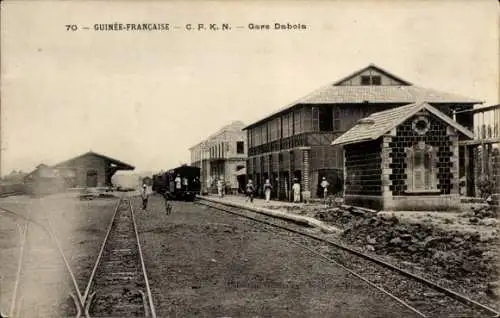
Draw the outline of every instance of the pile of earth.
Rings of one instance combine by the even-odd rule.
[[[352,207],[342,206],[343,207],[316,210],[315,217],[323,221],[340,226],[344,229],[343,238],[346,242],[367,251],[383,255],[389,255],[406,262],[416,264],[427,272],[435,274],[448,280],[458,281],[466,285],[482,286],[484,292],[494,297],[498,297],[496,289],[498,276],[497,271],[498,260],[500,260],[497,245],[498,231],[495,230],[483,235],[476,232],[445,231],[433,225],[432,219],[417,223],[402,222],[393,214],[368,212],[368,211]],[[482,220],[488,219],[494,213],[491,207],[481,211]],[[475,213],[474,217],[479,218]]]

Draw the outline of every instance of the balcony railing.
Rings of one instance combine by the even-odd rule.
[[[254,147],[249,148],[248,153],[249,156],[252,156],[264,153],[273,152],[314,145],[329,145],[336,137],[340,136],[341,132],[308,132],[284,138],[261,145]]]
[[[481,142],[500,142],[500,105],[493,105],[474,109],[457,112],[457,115],[466,115],[473,116],[473,127],[466,127],[473,131],[474,135],[474,140],[464,142],[467,144],[478,144]]]

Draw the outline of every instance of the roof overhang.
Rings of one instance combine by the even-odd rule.
[[[377,139],[367,138],[361,139],[359,140],[346,142],[342,142],[336,143],[336,140],[340,138],[338,138],[332,142],[331,145],[338,146],[345,146],[353,144],[365,142],[372,141],[376,140]]]
[[[78,159],[88,156],[94,156],[99,157],[107,161],[112,164],[114,164],[116,169],[119,170],[133,170],[136,168],[135,167],[129,164],[125,163],[121,161],[101,154],[90,151],[88,152],[78,156],[59,163],[52,166],[53,168],[57,168],[66,167],[72,166],[72,163]]]
[[[337,138],[330,145],[341,145],[354,144],[363,142],[376,140],[402,123],[409,118],[415,115],[419,112],[424,109],[441,120],[454,129],[470,139],[474,138],[473,132],[458,123],[448,116],[426,102],[417,102],[419,103],[410,104],[396,108],[374,113],[369,116],[359,120],[357,124]],[[373,125],[377,125],[376,117],[379,121],[379,127],[363,132],[364,136],[356,136],[356,133],[360,134],[359,128],[366,123]],[[379,116],[385,116],[394,112],[398,116],[388,122],[383,121]]]

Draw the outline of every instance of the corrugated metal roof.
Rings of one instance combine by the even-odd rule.
[[[415,103],[419,101],[424,100],[429,103],[460,103],[481,104],[483,101],[451,93],[443,92],[428,88],[413,85],[410,83],[401,79],[381,68],[377,66],[370,65],[340,80],[322,87],[303,97],[285,106],[280,108],[263,118],[243,128],[245,130],[283,112],[291,109],[295,106],[302,104],[348,104],[371,103],[393,103],[398,104]],[[409,85],[387,85],[389,86],[377,85],[369,86],[361,85],[343,86],[338,84],[362,72],[369,68],[373,68],[378,69],[387,75]]]
[[[224,126],[214,133],[205,139],[187,149],[191,150],[208,141],[214,138],[227,131],[236,132],[242,131],[245,126],[245,124],[241,121],[233,121],[233,122],[229,124]]]
[[[398,77],[384,69],[372,63],[365,67],[352,73],[349,75],[333,83],[333,85],[339,85],[359,75],[367,70],[372,69],[377,71],[399,82],[403,85],[411,85],[413,84],[409,82],[399,77]]]
[[[120,166],[120,170],[133,170],[136,168],[133,166],[113,158],[91,151],[88,152],[83,154],[51,166],[57,168],[65,166],[69,164],[73,161],[82,157],[89,156],[94,156],[102,158],[109,161],[114,164]]]
[[[371,114],[371,115],[358,121],[356,125],[340,136],[332,142],[332,145],[342,145],[355,143],[377,139],[397,126],[421,110],[425,109],[462,133],[466,136],[472,139],[474,134],[471,131],[459,124],[449,117],[437,109],[425,102],[419,102],[395,108]]]

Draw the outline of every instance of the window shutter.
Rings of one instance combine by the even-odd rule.
[[[312,107],[312,131],[316,132],[319,131],[319,108],[317,107]]]

